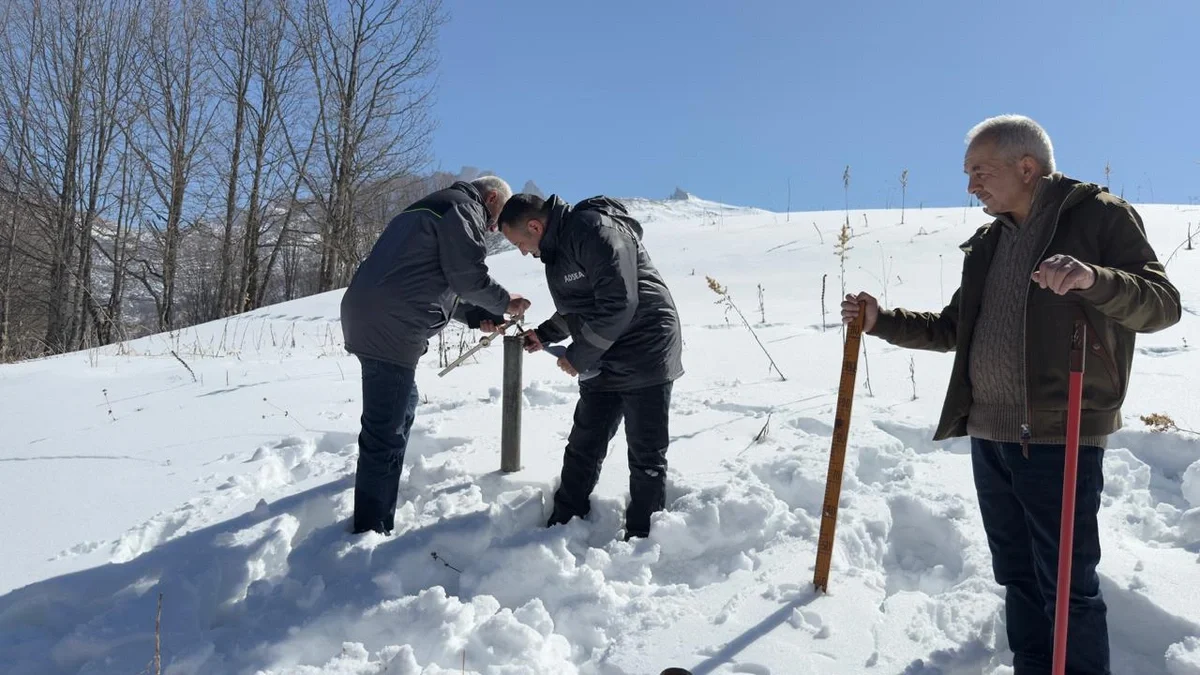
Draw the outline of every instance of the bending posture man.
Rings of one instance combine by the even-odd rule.
[[[486,263],[485,231],[495,231],[497,217],[512,192],[506,182],[492,175],[469,182],[457,182],[412,204],[390,222],[356,272],[341,301],[341,322],[347,351],[356,355],[362,364],[363,408],[355,485],[353,532],[392,532],[400,474],[418,399],[414,370],[432,338],[453,318],[478,327],[483,317],[501,318],[501,314],[522,315],[530,301],[507,291],[490,277]]]
[[[572,337],[572,343],[558,359],[559,367],[571,376],[580,375],[580,395],[548,526],[568,522],[573,516],[586,517],[590,511],[590,499],[610,442],[624,417],[630,470],[630,501],[625,518],[625,539],[648,536],[652,514],[664,508],[664,488],[669,440],[668,419],[673,382],[683,374],[680,322],[673,298],[641,242],[642,227],[619,202],[599,195],[571,206],[553,194],[547,201],[530,194],[519,194],[511,198],[498,219],[503,233],[524,255],[534,255],[544,263],[548,286],[557,311],[552,317],[525,335],[529,352]]]

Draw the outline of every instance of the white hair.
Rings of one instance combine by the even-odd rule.
[[[997,149],[1007,158],[1017,160],[1026,155],[1033,157],[1040,165],[1045,175],[1049,175],[1056,170],[1052,143],[1047,133],[1037,122],[1026,116],[1009,114],[992,117],[980,122],[969,131],[966,137],[966,142],[969,147],[978,141],[989,141],[995,143]]]
[[[496,176],[488,175],[490,176],[481,176],[469,182],[483,193],[494,192],[498,193],[502,206],[513,195],[512,190],[508,183],[502,179]]]

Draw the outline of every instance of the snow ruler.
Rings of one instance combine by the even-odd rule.
[[[843,363],[841,372],[825,495],[823,504],[815,570],[813,583],[816,588],[827,592],[828,579],[835,538],[836,519],[838,510],[851,414],[861,337],[866,310],[866,301],[860,301],[858,315],[849,325],[844,344]]]

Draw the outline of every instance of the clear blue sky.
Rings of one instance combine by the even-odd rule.
[[[962,170],[963,136],[973,124],[990,115],[1011,112],[1029,115],[1044,125],[1053,139],[1060,171],[1103,183],[1105,161],[1112,162],[1112,191],[1135,201],[1188,203],[1200,196],[1200,0],[993,2],[974,0],[824,2],[778,1],[610,1],[600,2],[445,0],[451,18],[439,37],[438,128],[433,148],[440,167],[454,172],[464,165],[493,169],[519,190],[527,178],[571,201],[591,195],[667,197],[677,185],[705,199],[784,210],[790,175],[792,210],[836,209],[843,205],[842,168],[851,165],[851,208],[898,206],[900,170],[909,169],[908,205],[957,206],[967,201]]]

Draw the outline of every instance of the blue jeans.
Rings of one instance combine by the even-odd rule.
[[[1016,675],[1051,674],[1065,449],[1064,445],[1030,445],[1027,459],[1019,444],[993,442],[972,437],[972,460],[975,484],[997,583],[1005,587],[1005,609],[1007,633]],[[1102,448],[1081,445],[1079,455],[1070,590],[1066,672],[1070,674],[1109,674],[1109,645],[1105,603],[1101,594],[1096,569],[1101,557],[1097,518],[1103,487]]]
[[[362,368],[363,407],[355,483],[353,529],[355,533],[370,531],[389,533],[394,529],[394,517],[403,462],[419,396],[414,369],[359,356]]]

